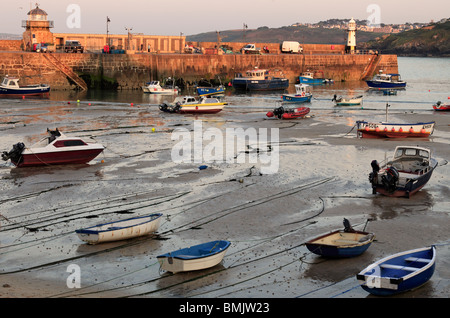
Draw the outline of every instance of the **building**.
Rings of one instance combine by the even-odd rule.
[[[40,43],[54,44],[53,33],[49,30],[54,27],[54,22],[47,20],[47,13],[36,5],[36,8],[29,11],[28,14],[28,19],[22,21],[22,25],[25,29],[23,36],[24,49],[27,51],[33,50],[33,45]]]
[[[346,51],[349,53],[354,53],[356,48],[356,23],[354,19],[353,18],[349,21],[347,30],[348,34],[348,38],[347,40]]]
[[[54,27],[54,22],[47,20],[48,14],[37,5],[35,9],[29,11],[27,20],[22,21],[22,25],[25,29],[23,36],[24,49],[27,51],[33,51],[33,47],[39,43],[44,43],[53,46],[51,50],[59,51],[63,52],[63,46],[67,40],[79,41],[84,48],[84,52],[95,53],[101,53],[105,45],[109,43],[112,49],[123,50],[127,53],[149,53],[153,52],[158,53],[179,53],[183,52],[185,44],[185,36],[160,36],[137,34],[130,33],[121,35],[117,34],[82,34],[60,33],[53,33],[49,30]]]

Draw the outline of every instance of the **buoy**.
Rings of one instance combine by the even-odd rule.
[[[25,96],[23,94],[22,99],[25,99]]]
[[[80,103],[80,100],[77,100],[77,103]]]
[[[131,107],[133,107],[133,103],[131,103]]]
[[[203,166],[199,166],[199,170],[203,170],[207,168],[207,166],[205,165],[201,165]]]
[[[402,126],[401,128],[400,126],[399,132],[403,132]]]
[[[91,106],[91,103],[88,103],[89,106]]]
[[[367,131],[369,131],[369,126],[366,126],[365,129]]]
[[[375,131],[378,132],[379,132],[380,128],[379,130],[379,127],[376,127]]]
[[[384,130],[386,133],[388,131],[387,127],[385,127]]]
[[[70,101],[67,103],[70,104]]]
[[[155,132],[155,128],[153,126],[152,131],[153,132]]]
[[[104,163],[104,160],[101,160],[101,163]]]
[[[424,128],[422,128],[421,131],[421,133],[425,134],[424,133],[426,132]]]
[[[413,131],[415,130],[411,127],[409,131],[411,133],[415,132]]]
[[[394,132],[395,132],[395,127],[392,127],[391,131]]]

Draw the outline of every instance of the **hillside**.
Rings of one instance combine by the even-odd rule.
[[[347,39],[347,31],[340,29],[332,29],[320,27],[314,28],[309,28],[305,26],[286,26],[278,28],[269,28],[264,26],[256,29],[249,29],[245,30],[245,39],[243,30],[234,30],[220,31],[221,42],[244,42],[275,43],[280,43],[287,40],[296,41],[301,43],[318,44],[345,44]],[[216,32],[208,32],[195,35],[186,36],[186,41],[201,42],[213,42],[217,41],[217,36]],[[383,35],[382,33],[357,31],[357,42],[367,42]]]
[[[431,24],[420,29],[408,31],[396,34],[385,35],[378,39],[373,40],[361,45],[364,48],[368,48],[375,49],[387,54],[396,54],[402,56],[450,56],[450,21],[449,19],[445,22]]]

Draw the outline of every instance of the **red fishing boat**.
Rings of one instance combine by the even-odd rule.
[[[3,151],[2,159],[6,161],[10,159],[13,164],[17,167],[42,166],[49,165],[74,164],[85,164],[89,162],[99,155],[104,149],[103,145],[96,143],[88,143],[77,137],[67,137],[57,129],[54,131],[47,129],[49,136],[42,139],[34,146],[27,148],[23,142],[16,143],[10,152]],[[48,142],[43,146],[38,144]]]
[[[291,119],[302,118],[307,115],[310,111],[310,108],[306,107],[302,107],[289,109],[285,109],[283,106],[277,108],[272,111],[270,111],[265,115],[268,117],[277,117],[281,119]]]

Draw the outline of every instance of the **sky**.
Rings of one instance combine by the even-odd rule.
[[[2,10],[0,10],[0,33],[22,34],[24,30],[21,26],[23,21],[28,18],[27,13],[38,3],[40,8],[47,12],[49,20],[54,21],[53,33],[75,33],[102,34],[106,33],[108,16],[110,20],[108,26],[110,34],[140,33],[148,35],[192,35],[208,32],[242,29],[245,23],[249,30],[264,26],[276,28],[297,23],[314,23],[333,18],[367,20],[380,23],[391,24],[438,21],[443,18],[450,18],[450,0],[444,0],[299,0],[157,0],[39,0],[35,1],[11,0],[2,0]]]

